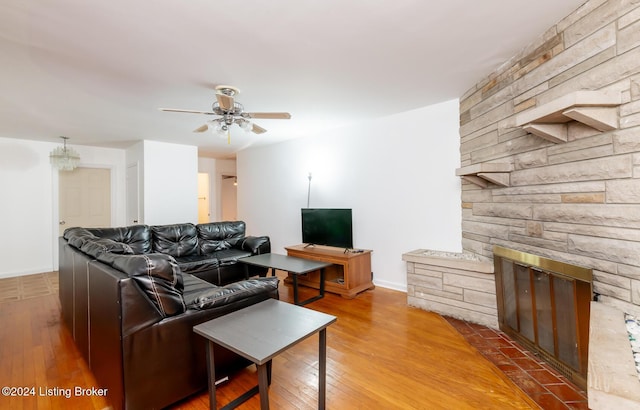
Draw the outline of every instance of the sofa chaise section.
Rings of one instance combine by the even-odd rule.
[[[278,297],[278,279],[272,277],[235,281],[220,287],[182,271],[175,257],[167,253],[153,252],[154,231],[145,225],[136,227],[93,229],[71,228],[60,240],[60,298],[64,322],[72,333],[75,342],[92,371],[100,387],[108,389],[107,397],[114,408],[163,408],[207,387],[207,381],[205,340],[193,332],[192,326],[267,299]],[[216,374],[228,375],[250,363],[224,348],[216,348]],[[177,244],[174,252],[183,252],[187,247]],[[174,227],[173,231],[184,231]]]

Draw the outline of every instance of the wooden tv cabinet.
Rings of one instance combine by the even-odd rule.
[[[306,247],[302,244],[286,247],[287,255],[307,259],[329,262],[333,264],[325,269],[325,291],[339,294],[345,298],[352,299],[360,292],[376,288],[372,282],[371,259],[371,250],[360,250],[356,252],[344,252],[344,248],[339,248],[324,246],[312,246]],[[298,276],[298,284],[319,289],[319,270]]]

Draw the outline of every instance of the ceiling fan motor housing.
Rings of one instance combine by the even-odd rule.
[[[242,104],[235,102],[234,102],[232,110],[226,110],[220,106],[219,102],[215,101],[212,105],[212,110],[215,114],[220,115],[234,115],[239,116],[243,114],[244,108]]]

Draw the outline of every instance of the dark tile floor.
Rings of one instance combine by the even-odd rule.
[[[507,335],[500,331],[448,317],[444,318],[455,327],[476,349],[501,370],[528,395],[545,410],[588,409],[586,392],[576,386],[539,358],[511,339]]]

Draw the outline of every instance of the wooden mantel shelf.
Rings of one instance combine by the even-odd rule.
[[[601,132],[608,131],[618,128],[618,119],[617,106],[621,104],[621,94],[616,92],[596,91],[577,91],[535,108],[526,111],[516,116],[516,126],[522,127],[526,131],[555,143],[568,142],[568,126],[570,122],[576,121],[587,127]]]
[[[487,188],[490,182],[501,186],[509,186],[509,174],[512,170],[512,165],[509,163],[481,163],[458,168],[455,175],[459,176],[468,181],[483,188]]]

